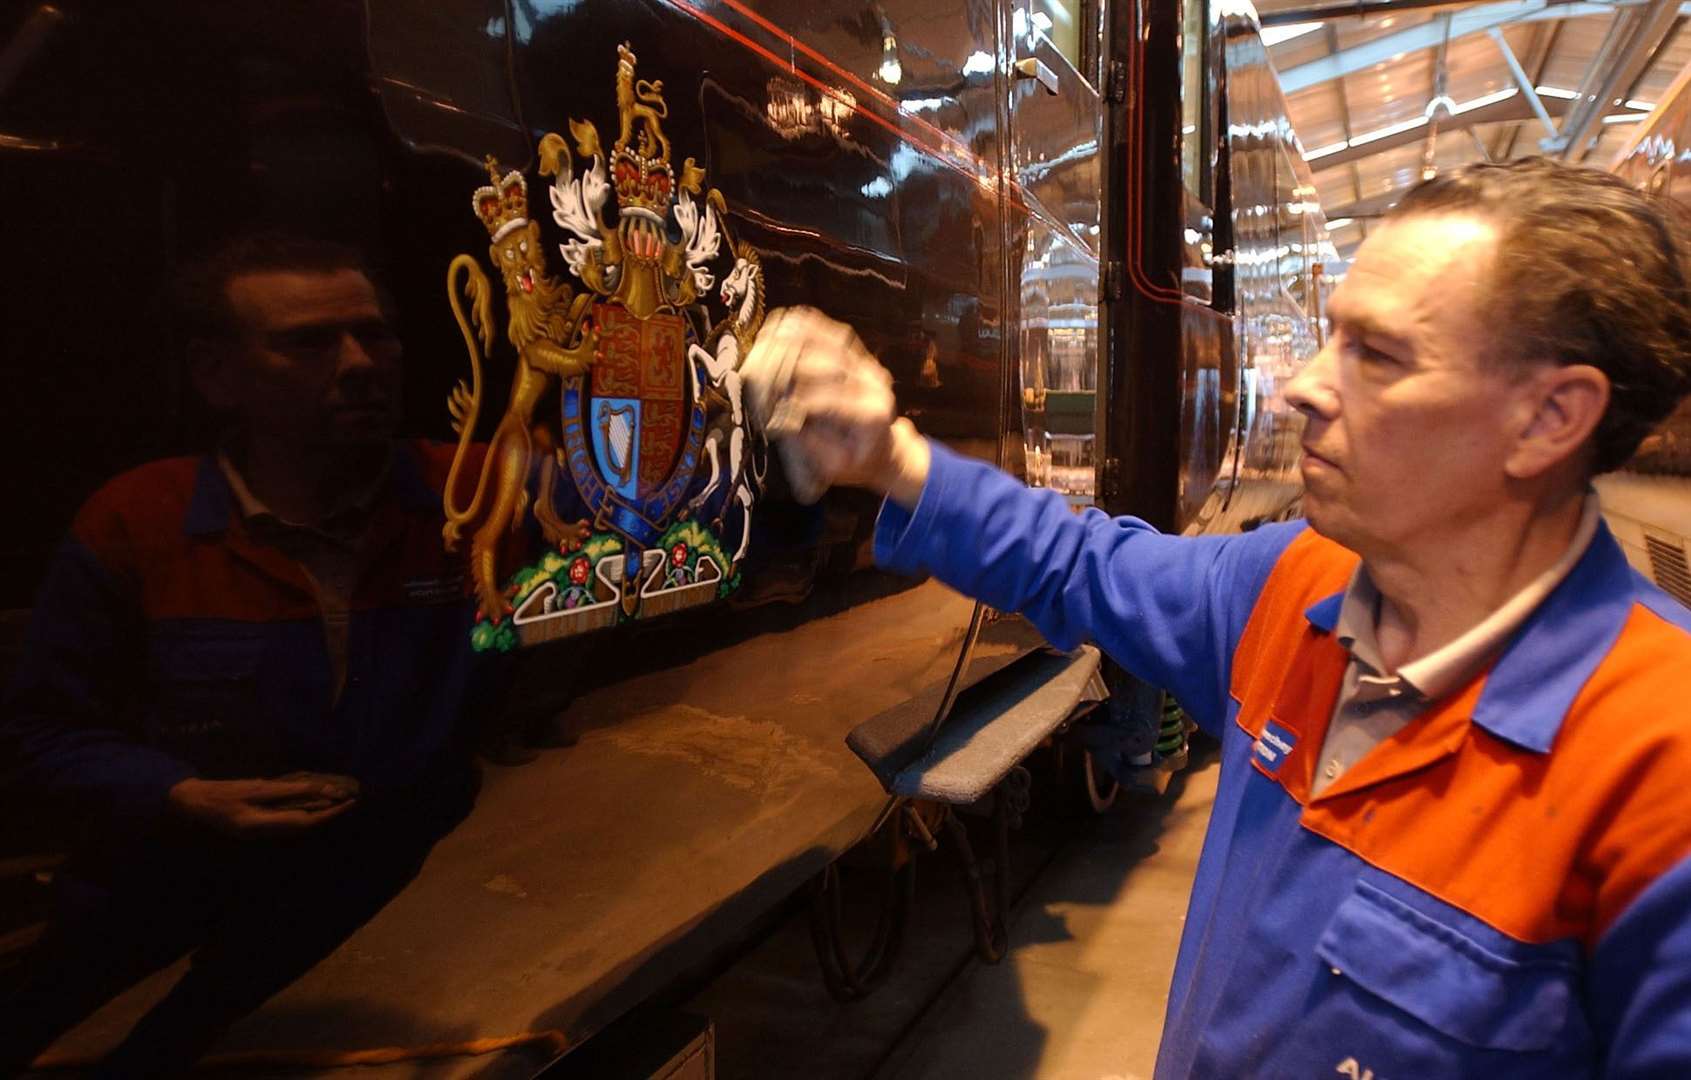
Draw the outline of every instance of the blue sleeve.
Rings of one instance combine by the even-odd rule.
[[[141,825],[163,813],[169,788],[196,772],[180,759],[146,745],[125,719],[136,716],[133,699],[145,684],[140,654],[144,631],[134,601],[88,549],[73,539],[63,544],[45,578],[34,609],[23,654],[0,706],[0,782],[6,790],[27,792]]]
[[[1225,718],[1232,653],[1270,570],[1304,524],[1266,526],[1243,536],[1167,537],[1134,517],[1112,519],[1096,509],[1076,515],[1058,492],[1029,489],[1001,471],[930,442],[934,456],[926,487],[913,513],[889,502],[883,507],[875,536],[875,556],[883,568],[904,573],[928,573],[968,596],[1028,617],[1053,645],[1067,650],[1089,639],[1136,676],[1171,692],[1203,728],[1217,735]]]
[[[1613,1080],[1680,1080],[1691,1075],[1691,858],[1687,858],[1657,879],[1629,905],[1600,938],[1591,958],[1587,1004],[1606,1060],[1602,1075]]]

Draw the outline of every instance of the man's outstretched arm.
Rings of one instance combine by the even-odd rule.
[[[876,532],[876,560],[895,572],[932,574],[958,591],[1003,610],[1023,613],[1059,648],[1092,640],[1136,675],[1173,693],[1200,722],[1214,732],[1224,717],[1230,657],[1252,605],[1276,559],[1302,526],[1270,527],[1239,537],[1184,538],[1164,536],[1137,518],[1113,519],[1094,509],[1077,516],[1058,492],[1031,490],[1006,473],[926,441],[897,412],[890,377],[847,328],[815,312],[797,311],[776,318],[768,345],[761,334],[745,371],[767,431],[792,441],[819,489],[837,482],[863,487],[887,497]]]

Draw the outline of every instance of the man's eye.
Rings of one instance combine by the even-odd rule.
[[[306,327],[286,332],[279,336],[275,344],[284,351],[317,351],[329,348],[338,343],[341,331],[338,327]]]
[[[1395,362],[1395,358],[1391,355],[1367,344],[1363,339],[1356,337],[1351,337],[1347,342],[1348,350],[1359,359],[1372,363],[1388,363]]]
[[[397,334],[384,323],[372,323],[350,328],[354,336],[363,348],[374,355],[399,353],[403,345]]]

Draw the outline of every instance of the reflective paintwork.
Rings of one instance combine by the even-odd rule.
[[[174,341],[154,332],[157,292],[186,256],[258,221],[312,231],[364,248],[383,277],[404,349],[402,434],[450,440],[447,399],[467,364],[442,284],[455,254],[484,260],[489,236],[470,206],[490,154],[526,175],[553,275],[565,274],[535,146],[580,118],[614,132],[617,46],[638,53],[640,79],[660,80],[675,163],[693,156],[721,195],[729,231],[760,258],[769,306],[812,303],[853,324],[894,375],[901,406],[926,433],[1113,511],[1138,512],[1167,527],[1232,528],[1288,510],[1288,448],[1277,384],[1309,346],[1307,267],[1284,248],[1324,244],[1317,214],[1286,218],[1281,208],[1309,178],[1290,165],[1283,109],[1249,25],[1211,24],[1205,118],[1224,184],[1195,201],[1180,191],[1180,10],[1165,0],[1108,6],[1097,34],[1075,36],[1081,72],[1012,3],[881,1],[857,9],[737,0],[347,3],[113,6],[87,0],[57,4],[0,89],[0,191],[21,214],[9,232],[8,389],[19,407],[6,444],[13,525],[3,589],[11,627],[21,626],[51,553],[79,505],[109,478],[139,463],[215,445]],[[855,724],[892,711],[934,718],[957,674],[971,682],[1039,644],[1024,621],[989,614],[972,640],[974,605],[934,583],[896,580],[869,565],[875,500],[849,491],[799,505],[772,455],[738,592],[721,603],[514,653],[478,736],[510,764],[485,769],[476,806],[386,909],[219,1044],[229,1050],[410,1045],[555,1029],[579,1039],[645,997],[862,838],[886,800],[842,739]],[[143,982],[71,1040],[82,1051],[109,1046],[170,984],[169,973]],[[1135,82],[1124,128],[1101,97],[1107,59],[1122,59]],[[52,855],[59,831],[34,816],[6,850]],[[523,1074],[551,1051],[441,1067]],[[497,325],[489,412],[502,407],[511,360]],[[1028,58],[1046,65],[1058,93],[1013,73]]]
[[[1317,350],[1324,275],[1316,271],[1332,253],[1308,168],[1303,163],[1253,15],[1212,8],[1205,50],[1182,51],[1180,38],[1163,28],[1178,26],[1179,4],[1149,3],[1137,17],[1163,33],[1148,32],[1135,20],[1127,73],[1133,88],[1205,73],[1187,92],[1205,94],[1204,108],[1177,115],[1148,103],[1124,115],[1128,147],[1138,153],[1182,139],[1201,143],[1201,152],[1141,157],[1120,227],[1126,247],[1127,295],[1113,316],[1105,505],[1114,511],[1138,514],[1165,528],[1194,532],[1233,531],[1297,514],[1301,488],[1296,469],[1300,420],[1279,393],[1285,380]],[[1206,178],[1211,190],[1196,193],[1189,184]]]
[[[470,208],[488,153],[526,174],[537,212],[546,206],[534,146],[582,117],[615,132],[617,46],[633,47],[642,79],[662,80],[675,161],[695,156],[724,199],[731,236],[760,255],[769,306],[812,303],[853,324],[896,377],[901,405],[929,434],[992,460],[1001,452],[1008,351],[1019,337],[1005,302],[1002,111],[1012,91],[999,71],[998,7],[880,3],[850,19],[815,5],[491,3],[414,4],[372,0],[366,13],[327,3],[285,18],[260,3],[224,5],[214,20],[187,4],[132,12],[68,3],[40,53],[26,57],[0,111],[7,196],[36,210],[8,248],[33,279],[80,283],[7,310],[9,331],[34,349],[12,354],[7,387],[27,407],[4,452],[39,464],[10,480],[15,508],[4,600],[21,623],[46,561],[78,505],[111,476],[141,462],[206,446],[210,430],[170,349],[150,331],[153,297],[181,257],[261,218],[364,246],[385,275],[405,347],[403,433],[449,439],[447,393],[468,372],[443,285],[447,261],[462,252],[484,260],[489,236]],[[869,566],[875,499],[841,490],[808,507],[793,501],[774,458],[737,594],[712,606],[518,653],[486,738],[534,761],[486,770],[475,810],[436,847],[423,872],[354,940],[231,1031],[222,1049],[405,1044],[557,1028],[579,1038],[648,994],[738,925],[788,894],[867,831],[886,798],[843,741],[852,726],[891,710],[936,713],[968,640],[973,604],[933,583],[890,578]],[[81,1048],[108,1046],[171,983],[149,979],[75,1036]],[[963,676],[975,679],[1037,644],[1022,626],[998,627]],[[490,373],[495,417],[509,372],[501,313]],[[550,215],[540,213],[552,274],[565,273]],[[574,740],[564,749],[520,745],[533,733]],[[9,843],[29,852],[54,831],[47,827]],[[300,1009],[321,1015],[307,1033],[286,1024]],[[519,1073],[535,1062],[517,1055],[502,1067]]]
[[[1227,530],[1295,515],[1302,488],[1297,470],[1301,417],[1283,401],[1283,384],[1318,350],[1326,268],[1337,259],[1328,237],[1312,177],[1302,157],[1273,68],[1269,64],[1254,18],[1227,14],[1219,20],[1226,56],[1227,141],[1232,187],[1233,260],[1236,304],[1233,349],[1238,374],[1232,390],[1236,400],[1222,411],[1230,429],[1216,489],[1200,516],[1201,528]]]
[[[1099,327],[1100,231],[1103,192],[1101,146],[1103,116],[1094,74],[1080,71],[1017,11],[1011,27],[1017,60],[1043,63],[1055,77],[1055,94],[1031,78],[1013,81],[1010,92],[1011,167],[1024,211],[1008,215],[1019,336],[1015,356],[1023,434],[1024,469],[1028,483],[1062,490],[1076,506],[1092,505],[1096,497],[1096,395],[1102,343]]]

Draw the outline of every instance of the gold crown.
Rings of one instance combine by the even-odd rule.
[[[648,159],[620,147],[613,154],[612,169],[619,207],[625,208],[634,207],[650,210],[662,216],[668,212],[675,184],[673,169],[663,158]]]
[[[488,230],[495,245],[511,232],[527,225],[527,205],[526,182],[520,173],[513,170],[500,177],[498,161],[490,155],[485,159],[491,184],[476,189],[472,202],[473,208]]]
[[[625,42],[619,48],[616,86],[621,130],[612,150],[610,165],[619,207],[644,209],[660,216],[667,214],[675,189],[675,175],[670,163],[670,144],[662,129],[662,120],[667,117],[667,106],[662,98],[662,81],[635,80],[637,57]]]

